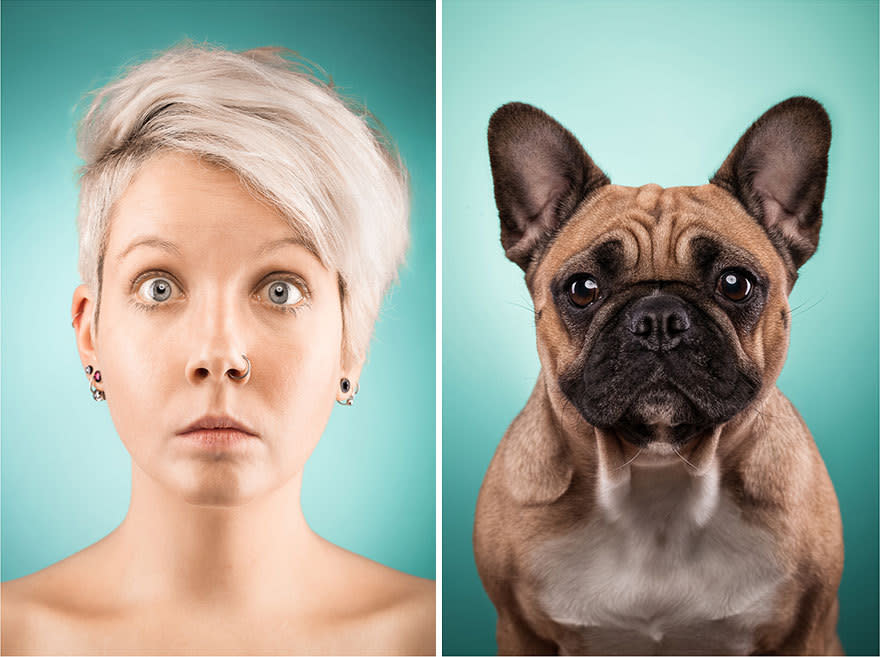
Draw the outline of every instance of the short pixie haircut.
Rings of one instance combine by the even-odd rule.
[[[407,173],[390,140],[370,113],[339,94],[296,54],[283,48],[260,48],[239,53],[212,46],[184,42],[152,59],[128,69],[119,79],[96,91],[78,129],[78,146],[84,164],[80,170],[79,241],[79,271],[83,281],[98,295],[95,324],[99,315],[104,259],[114,206],[140,167],[153,156],[164,151],[186,152],[236,173],[246,189],[271,203],[287,221],[297,237],[330,269],[338,272],[344,332],[343,351],[346,362],[364,359],[383,296],[395,278],[408,244],[409,199]]]

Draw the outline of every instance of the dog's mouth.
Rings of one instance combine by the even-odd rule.
[[[718,374],[717,367],[702,366],[675,356],[662,358],[646,355],[620,364],[602,377],[593,369],[560,381],[563,390],[588,423],[614,432],[631,444],[642,447],[652,443],[665,443],[680,447],[709,432],[730,419],[747,406],[759,390],[760,380],[757,374],[728,362],[723,374]]]
[[[632,402],[616,423],[609,428],[615,431],[622,438],[639,447],[643,447],[653,442],[665,442],[675,446],[682,446],[700,435],[713,429],[714,425],[710,418],[697,407],[686,394],[672,384],[661,385],[653,384],[637,392]]]

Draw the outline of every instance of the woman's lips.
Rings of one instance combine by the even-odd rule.
[[[200,447],[221,449],[234,446],[247,444],[248,442],[257,440],[257,436],[235,429],[199,429],[188,432],[179,434],[181,438]]]

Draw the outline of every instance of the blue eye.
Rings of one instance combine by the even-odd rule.
[[[138,294],[145,300],[156,303],[160,303],[170,299],[174,285],[167,278],[161,277],[153,277],[143,282],[138,289]]]
[[[303,299],[303,295],[297,286],[287,281],[277,280],[270,283],[267,287],[267,296],[272,303],[278,305],[294,305],[298,303]]]

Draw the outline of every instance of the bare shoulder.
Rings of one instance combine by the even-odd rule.
[[[3,655],[18,654],[44,654],[51,651],[51,646],[46,643],[47,637],[56,637],[66,631],[63,616],[55,605],[58,570],[50,567],[27,576],[3,582],[0,589],[0,635],[2,639],[0,651]]]
[[[78,619],[84,609],[89,610],[94,606],[95,594],[94,583],[90,581],[90,552],[88,548],[55,564],[26,576],[4,582],[0,591],[0,635],[2,639],[0,650],[1,654],[48,654],[67,651],[79,643]]]
[[[399,580],[396,584],[398,596],[381,615],[381,623],[387,636],[394,637],[394,645],[388,648],[392,653],[414,655],[435,655],[436,587],[434,581],[412,576],[396,571],[392,571]]]
[[[434,581],[411,575],[393,569],[361,556],[339,549],[345,554],[341,557],[346,563],[344,569],[350,582],[357,582],[357,590],[348,589],[358,601],[356,614],[362,637],[369,646],[368,651],[384,654],[405,654],[416,655],[435,654],[436,587]]]
[[[34,635],[33,629],[34,615],[35,610],[31,602],[29,576],[4,582],[0,586],[0,645],[0,651],[3,655],[14,654],[23,654],[29,651],[28,637]]]

